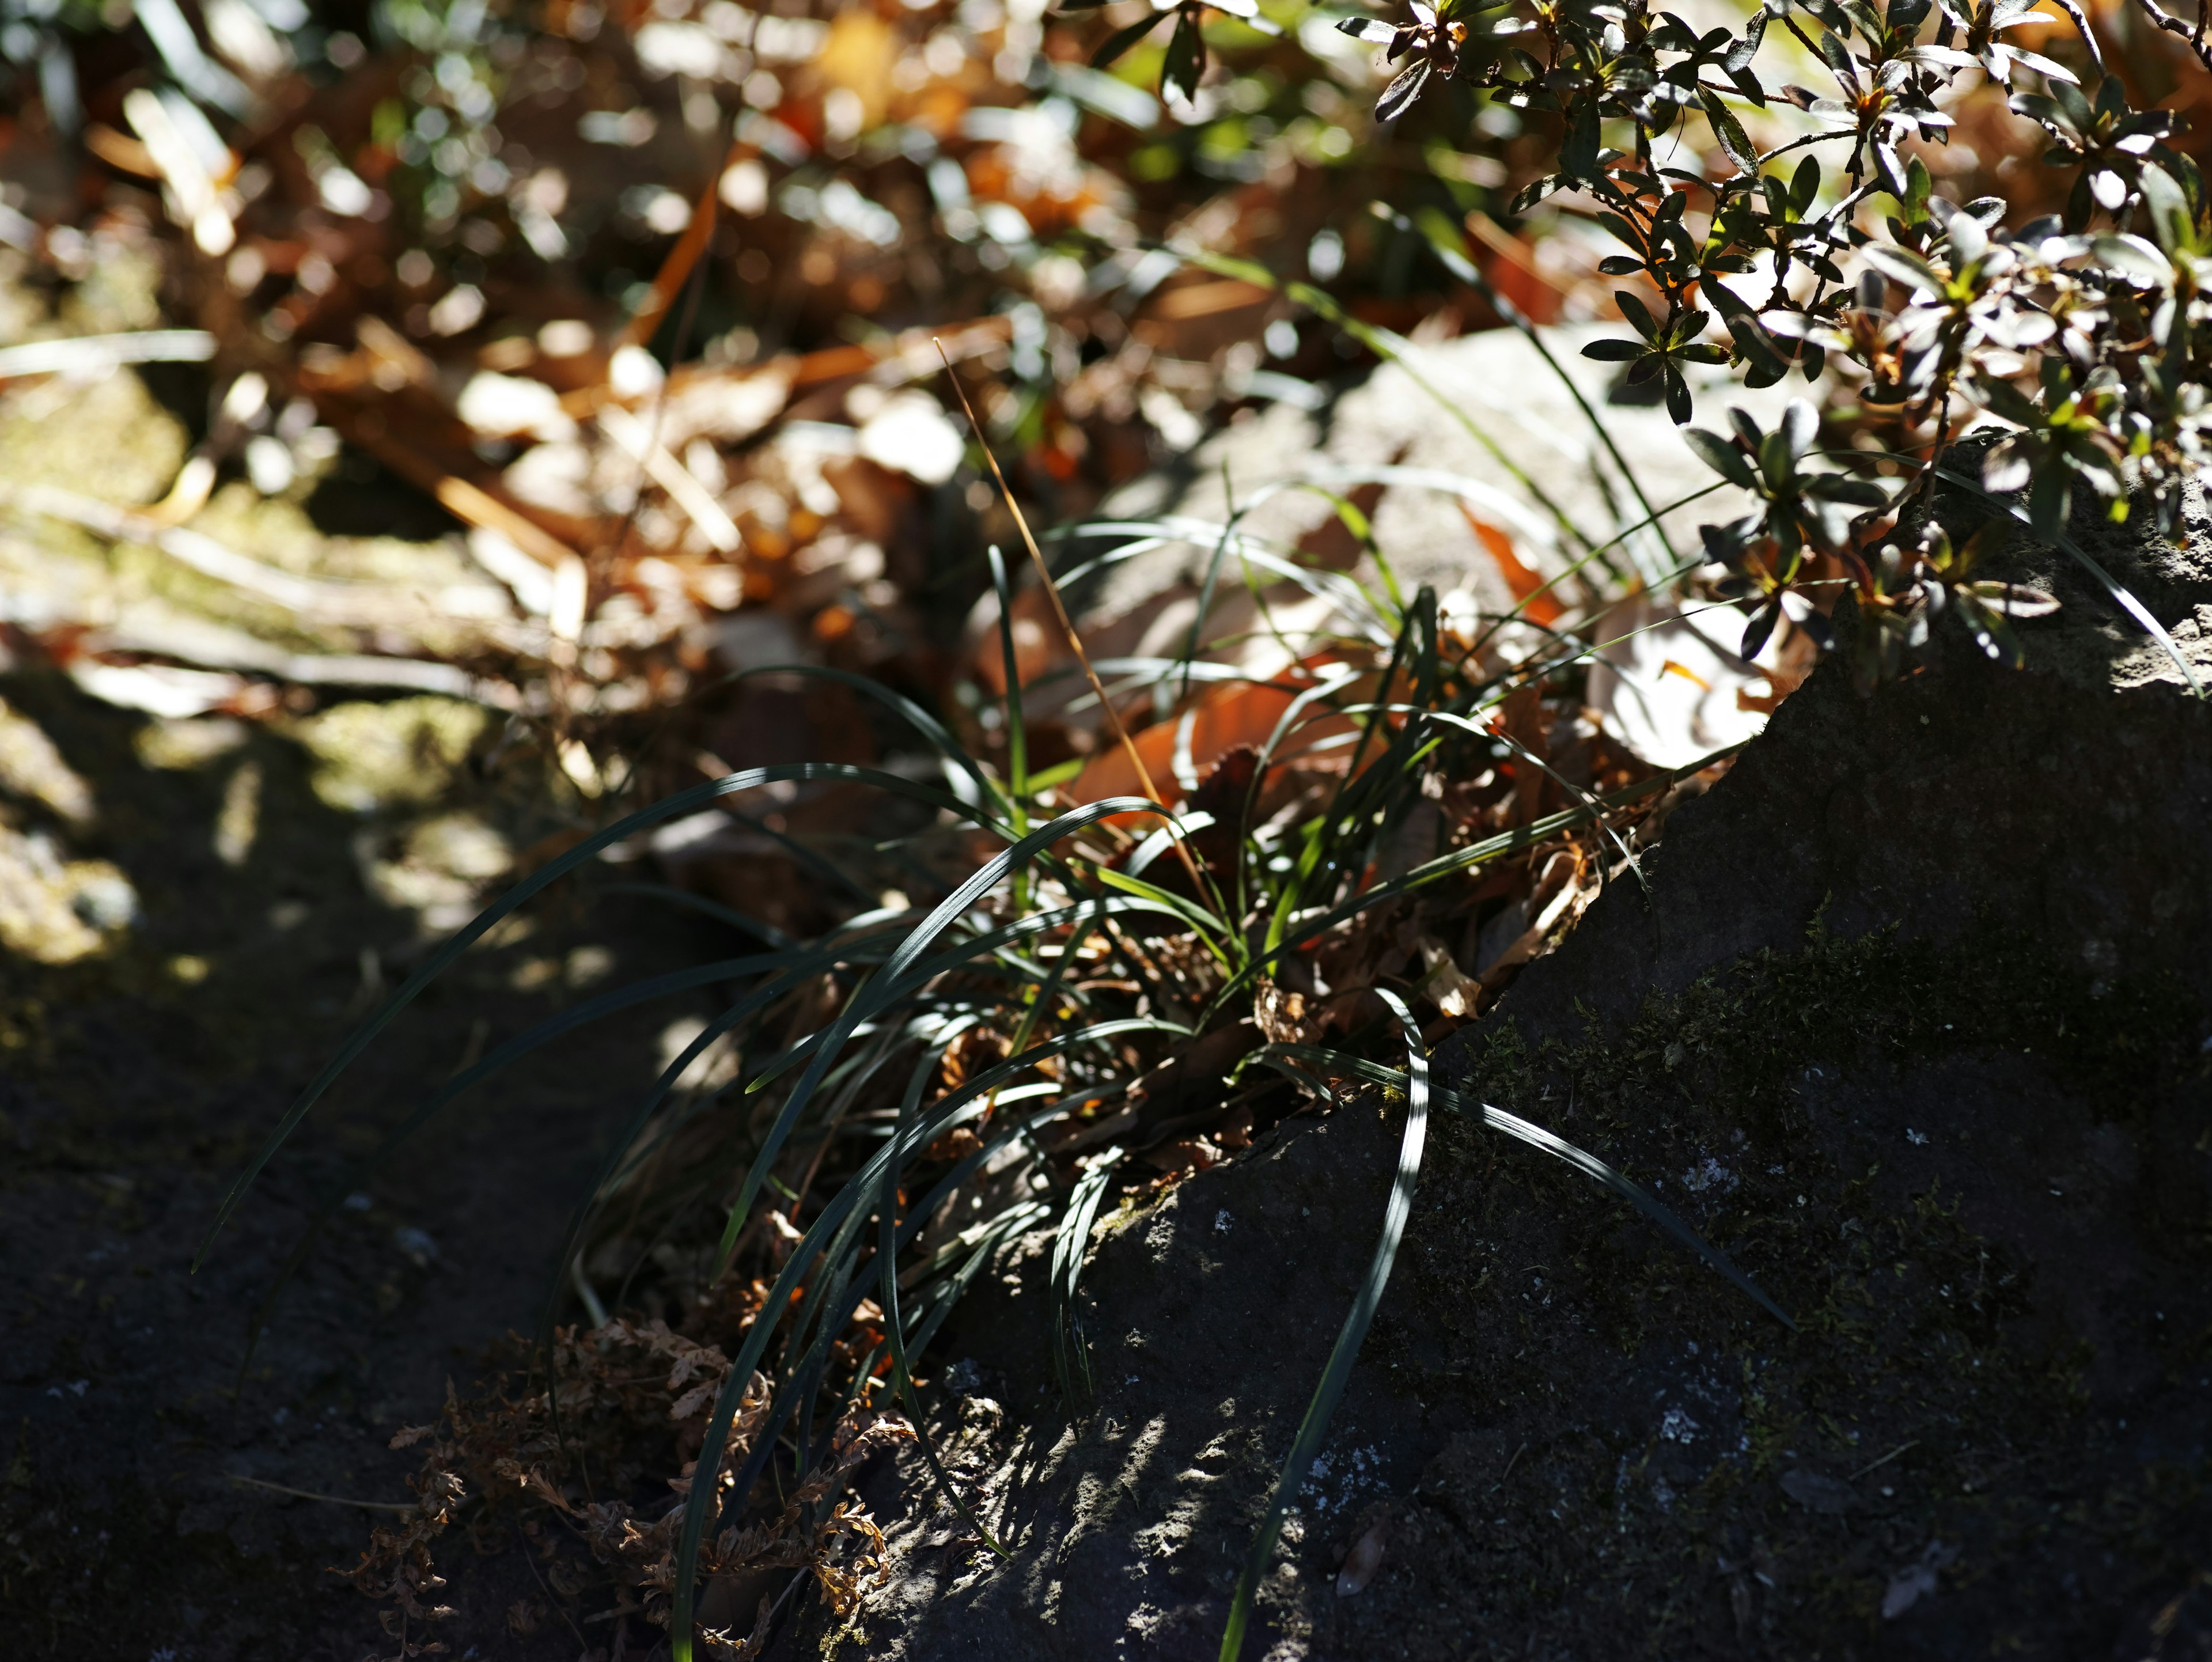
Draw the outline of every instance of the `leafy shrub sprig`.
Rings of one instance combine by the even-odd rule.
[[[1913,493],[1931,490],[1946,445],[1970,423],[1994,417],[2010,431],[1987,453],[1982,488],[1996,497],[2023,494],[2033,533],[2057,543],[2077,516],[2122,521],[2140,490],[2169,538],[2178,533],[2184,484],[2203,463],[2211,317],[2203,292],[2212,246],[2204,185],[2194,162],[2168,145],[2179,122],[2170,111],[2134,109],[2070,4],[2098,82],[2085,90],[2073,69],[2007,39],[2033,12],[2025,1],[1770,0],[1738,29],[1698,29],[1646,0],[1449,0],[1397,23],[1350,18],[1338,27],[1409,62],[1382,94],[1376,114],[1387,120],[1449,80],[1522,111],[1553,113],[1563,136],[1558,169],[1519,192],[1516,214],[1553,197],[1608,229],[1620,247],[1600,270],[1638,284],[1616,292],[1632,335],[1589,343],[1586,356],[1625,364],[1630,383],[1656,381],[1678,424],[1693,417],[1691,366],[1722,365],[1753,389],[1797,375],[1899,420],[1918,441],[1899,479],[1877,484],[1814,466],[1818,423],[1809,405],[1768,435],[1736,413],[1737,440],[1692,433],[1698,456],[1762,501],[1757,512],[1703,536],[1753,605],[1744,645],[1757,649],[1796,586],[1813,575],[1807,547],[1847,566],[1863,604],[1893,618],[1898,595],[1959,594],[1957,568],[1928,539],[1883,541]],[[2001,198],[1955,203],[1940,193],[1917,148],[1948,143],[1947,91],[1970,72],[2012,88],[2009,111],[2045,131],[2045,163],[2075,174],[2064,214],[2007,227]],[[1956,610],[1988,650],[2012,656],[2005,616],[1970,595]],[[1784,57],[1820,63],[1830,84],[1820,91],[1778,79]],[[1762,152],[1746,124],[1811,125]],[[2203,54],[2201,32],[2153,16]]]

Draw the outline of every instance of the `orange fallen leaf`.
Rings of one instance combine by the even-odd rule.
[[[1217,685],[1200,694],[1183,714],[1158,722],[1132,735],[1131,742],[1154,781],[1172,781],[1179,734],[1188,721],[1189,757],[1193,768],[1201,775],[1223,755],[1239,746],[1264,746],[1286,710],[1309,684],[1316,662],[1308,661],[1266,683]],[[1127,752],[1118,747],[1097,752],[1068,788],[1077,804],[1093,801],[1112,795],[1145,794]],[[1304,752],[1323,738],[1353,731],[1356,724],[1348,716],[1324,715],[1302,724],[1278,761]],[[1346,691],[1347,699],[1359,695],[1356,687]]]
[[[1510,534],[1501,528],[1479,518],[1464,502],[1460,504],[1464,519],[1489,554],[1525,617],[1540,627],[1552,627],[1564,614],[1565,607],[1547,588],[1542,575],[1519,558]]]

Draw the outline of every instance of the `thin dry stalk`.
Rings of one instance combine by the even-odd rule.
[[[966,393],[941,342],[934,340],[947,375],[1017,526],[1035,569],[1067,640],[1115,735],[1129,760],[1147,797],[1165,809],[1166,804],[1093,667],[1038,545],[999,465]],[[1198,866],[1173,818],[1166,821],[1176,849],[1193,883],[1194,892],[1202,896],[1207,889]]]

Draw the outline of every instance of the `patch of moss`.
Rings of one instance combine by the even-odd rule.
[[[1942,1588],[1990,1590],[1991,1642],[2022,1633],[2040,1654],[2087,1609],[2191,1569],[2205,1524],[2205,1474],[2189,1460],[2141,1461],[2096,1381],[2112,1357],[2080,1329],[2079,1243],[1991,1229],[2013,1197],[2051,1209],[2037,1141],[2079,1148],[2105,1136],[2149,1163],[2205,1129],[2203,1012],[2172,976],[2099,972],[1994,921],[1955,944],[1814,932],[1802,951],[1753,954],[1674,996],[1652,996],[1626,1028],[1533,1047],[1509,1020],[1493,1020],[1473,1053],[1467,1088],[1548,1126],[1644,1183],[1795,1313],[1788,1332],[1579,1175],[1463,1121],[1440,1125],[1398,1274],[1363,1365],[1387,1367],[1423,1402],[1494,1431],[1496,1458],[1466,1502],[1449,1476],[1424,1488],[1421,1505],[1455,1517],[1490,1620],[1547,1622],[1565,1610],[1586,1634],[1639,1632],[1638,1655],[1735,1648],[1800,1657],[1880,1654],[1889,1580],[1942,1543]],[[2163,1215],[2093,1222],[2118,1270],[2139,1229],[2192,1263],[2161,1267],[2180,1286],[2203,1284],[2203,1221]],[[1725,1384],[1696,1444],[1656,1431],[1650,1381],[1697,1375]],[[2099,1303],[2093,1315],[2123,1336],[2161,1295],[2148,1285]],[[1908,1093],[1926,1123],[1887,1123]],[[2166,1446],[2201,1443],[2178,1421]],[[2186,1415],[2172,1398],[2142,1414]]]
[[[380,702],[340,703],[298,723],[295,736],[316,761],[312,786],[321,802],[343,812],[364,813],[388,805],[427,803],[442,798],[490,721],[489,713],[479,706],[429,695]]]

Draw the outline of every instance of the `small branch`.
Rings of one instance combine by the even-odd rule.
[[[1898,1458],[1901,1454],[1917,1446],[1917,1440],[1911,1440],[1851,1475],[1850,1481],[1855,1482]]]
[[[2109,74],[2100,48],[2094,34],[2088,19],[2077,0],[2055,0],[2055,3],[2069,15],[2089,53],[2100,77]],[[2160,20],[2160,27],[2170,27],[2186,35],[2185,28],[2159,9],[2153,0],[2137,0],[2156,21]]]
[[[2136,4],[2156,27],[2184,39],[2202,64],[2212,70],[2212,50],[2208,50],[2205,36],[2206,22],[2212,18],[2212,11],[2208,11],[2203,0],[2200,0],[2200,17],[2193,27],[2164,9],[2154,0],[2136,0]],[[2087,26],[2073,0],[2056,0],[2073,17],[2087,40],[2088,37]],[[2094,42],[2090,43],[2093,55],[2097,52]]]
[[[1041,583],[1107,721],[1132,766],[1144,794],[1165,811],[1165,801],[1094,669],[1026,519],[1012,493],[950,358],[940,343],[938,349],[945,371],[1016,524]],[[1166,820],[1176,849],[1199,896],[1206,895],[1206,885],[1175,819]]]
[[[319,1494],[236,1473],[226,1473],[227,1477],[235,1484],[263,1489],[295,1498],[363,1509],[411,1515],[418,1510],[414,1503],[373,1501]]]
[[[1855,129],[1838,128],[1802,136],[1758,156],[1758,165],[1761,167],[1789,151],[1836,138],[1855,137]]]

